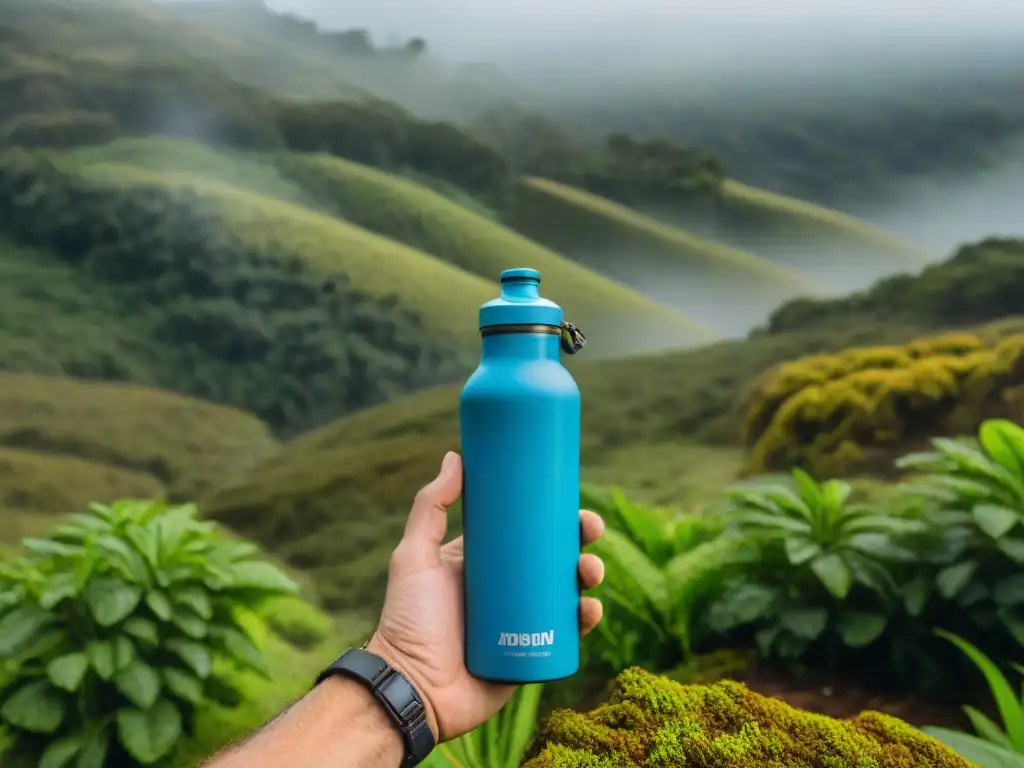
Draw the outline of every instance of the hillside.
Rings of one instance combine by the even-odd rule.
[[[443,452],[458,448],[458,385],[438,388],[360,412],[298,437],[239,481],[216,491],[203,504],[208,513],[287,557],[297,567],[308,568],[325,587],[324,599],[333,606],[365,605],[367,595],[377,598],[390,543],[398,536],[411,497],[434,474]],[[573,368],[584,402],[582,455],[585,479],[619,483],[640,494],[675,489],[676,500],[701,497],[693,491],[733,475],[739,468],[742,417],[736,405],[753,379],[777,363],[810,354],[833,352],[852,346],[904,342],[932,330],[960,325],[924,311],[917,315],[908,312],[897,323],[868,309],[834,325],[821,325],[812,317],[777,333],[758,332],[743,340],[721,342],[698,349],[604,361],[580,362]],[[902,297],[909,307],[922,307],[917,295],[929,296],[937,275],[946,275],[951,285],[958,280],[962,291],[976,282],[977,275],[965,272],[957,257],[903,281]],[[982,293],[973,295],[978,322],[1024,314],[1024,307],[1009,312]],[[994,339],[1021,329],[1024,319],[1011,317],[992,324],[983,334]],[[358,518],[358,536],[352,542],[339,534]],[[338,536],[321,535],[337,526]],[[457,531],[459,517],[454,514],[451,527]],[[343,590],[328,586],[343,583],[350,586]],[[721,446],[709,454],[707,444]]]
[[[508,224],[522,233],[563,253],[595,270],[610,275],[731,335],[740,334],[782,301],[794,296],[821,293],[821,287],[797,272],[752,254],[697,237],[594,194],[548,180],[531,177],[520,182],[508,216]]]
[[[472,350],[477,347],[476,310],[497,293],[496,277],[512,264],[530,265],[542,272],[545,295],[559,303],[594,342],[587,353],[605,357],[626,351],[691,345],[714,339],[715,332],[547,249],[418,184],[372,168],[325,155],[276,154],[272,155],[217,151],[177,140],[121,140],[107,146],[72,152],[75,168],[124,185],[152,184],[194,190],[255,248],[268,240],[318,266],[319,270],[344,272],[355,289],[373,296],[394,296],[398,305],[422,319],[427,331],[458,340]]]

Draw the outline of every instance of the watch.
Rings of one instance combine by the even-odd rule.
[[[314,687],[330,677],[337,675],[356,680],[369,689],[401,733],[406,747],[406,756],[400,768],[411,768],[423,761],[435,746],[434,736],[427,721],[425,708],[421,697],[405,676],[377,655],[360,648],[350,648],[318,676]]]

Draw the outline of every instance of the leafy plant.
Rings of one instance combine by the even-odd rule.
[[[234,667],[266,672],[260,647],[263,625],[252,608],[269,595],[298,592],[295,584],[276,567],[259,559],[259,548],[222,535],[214,523],[197,520],[195,505],[169,506],[159,501],[121,501],[108,506],[95,504],[43,538],[23,541],[29,554],[0,569],[0,657],[9,673],[0,677],[0,721],[14,736],[16,753],[37,758],[40,768],[93,768],[152,764],[165,757],[181,734],[191,732],[196,708],[208,701],[236,703],[242,699],[226,675]]]
[[[736,569],[748,553],[741,538],[722,535],[723,524],[715,515],[672,516],[668,510],[648,508],[629,501],[618,489],[603,495],[594,489],[583,489],[583,504],[603,515],[606,523],[605,535],[590,548],[605,561],[605,580],[596,592],[605,603],[605,615],[585,647],[588,666],[593,660],[615,672],[632,665],[653,669],[666,669],[689,655],[702,628],[695,621],[703,606],[715,595],[727,574]]]
[[[968,759],[974,761],[984,768],[1024,768],[1024,693],[1019,697],[999,668],[981,651],[969,642],[953,634],[939,630],[936,634],[954,644],[970,659],[986,678],[1002,722],[1002,727],[976,708],[969,706],[963,708],[976,732],[976,736],[936,726],[927,726],[922,730],[939,739]],[[1014,669],[1024,675],[1024,666],[1013,664]]]
[[[859,648],[873,643],[884,633],[888,619],[888,606],[896,589],[890,565],[908,556],[897,544],[896,536],[919,528],[919,524],[898,516],[884,514],[874,506],[849,502],[853,487],[841,480],[830,480],[820,484],[800,469],[794,469],[790,482],[761,481],[737,486],[730,490],[731,514],[738,529],[760,543],[760,557],[733,580],[728,589],[709,610],[708,621],[713,630],[724,633],[743,626],[754,626],[756,641],[763,654],[793,658],[802,655],[812,643],[830,637],[849,647]]]
[[[424,764],[428,768],[519,768],[534,732],[537,721],[543,684],[521,686],[501,711],[475,730],[456,739],[439,745]]]

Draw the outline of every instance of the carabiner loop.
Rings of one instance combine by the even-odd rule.
[[[585,347],[587,343],[587,339],[577,327],[570,323],[562,321],[561,325],[560,342],[562,350],[567,354],[572,355],[576,354]]]

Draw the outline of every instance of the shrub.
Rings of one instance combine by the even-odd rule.
[[[959,354],[910,357],[905,365],[896,365],[898,353],[885,352],[880,366],[876,355],[867,354],[868,363],[842,376],[807,384],[785,397],[787,385],[782,381],[763,404],[754,400],[748,412],[746,470],[760,473],[800,465],[819,475],[839,475],[877,465],[895,449],[922,440],[937,431],[958,432],[973,430],[985,418],[1004,415],[1016,408],[1017,388],[1024,383],[1024,333],[1005,337],[993,347]],[[771,385],[766,383],[761,386],[767,392]]]
[[[742,538],[721,535],[721,525],[714,517],[694,516],[671,519],[667,510],[649,509],[629,501],[617,490],[604,497],[592,489],[584,489],[582,504],[602,514],[607,524],[604,536],[590,547],[605,560],[605,578],[595,594],[604,600],[605,614],[592,639],[584,646],[585,665],[617,671],[634,664],[656,669],[665,669],[688,657],[704,628],[695,620],[702,614],[704,606],[717,594],[727,574],[739,568],[749,553]]]
[[[884,514],[875,506],[851,503],[852,486],[836,479],[819,484],[801,470],[794,470],[792,486],[781,483],[763,483],[737,487],[729,492],[733,517],[739,529],[759,543],[760,552],[709,609],[707,620],[712,629],[726,634],[740,627],[751,627],[762,654],[793,658],[805,655],[812,646],[835,648],[864,648],[880,638],[886,627],[891,599],[897,589],[887,558],[901,552],[894,537],[920,526],[910,521]]]
[[[704,768],[819,768],[823,766],[876,768],[971,768],[970,764],[936,740],[897,719],[869,711],[847,722],[797,710],[777,699],[763,697],[732,681],[707,686],[683,685],[630,668],[618,677],[611,700],[585,715],[565,710],[556,711],[541,730],[540,739],[523,768],[576,768],[580,766],[617,766],[683,765]]]
[[[107,114],[84,111],[70,111],[58,113],[38,115],[34,114],[21,116],[0,125],[0,145],[8,144],[29,147],[67,148],[79,145],[102,144],[111,141],[119,135],[120,129],[116,120]]]
[[[243,697],[224,676],[225,666],[265,670],[259,645],[262,625],[252,609],[270,595],[296,592],[297,586],[277,568],[257,558],[258,548],[223,536],[212,522],[198,522],[194,505],[167,507],[160,502],[122,501],[109,506],[94,505],[44,538],[24,541],[30,554],[3,569],[0,608],[0,658],[6,663],[0,685],[0,719],[16,739],[15,753],[36,757],[43,768],[61,768],[77,758],[76,768],[153,764],[169,753],[180,735],[193,732],[195,709],[209,700],[235,704]]]
[[[273,600],[261,613],[268,626],[273,632],[291,645],[301,650],[310,650],[325,641],[331,633],[332,621],[328,616],[316,610],[303,600],[291,597]]]

